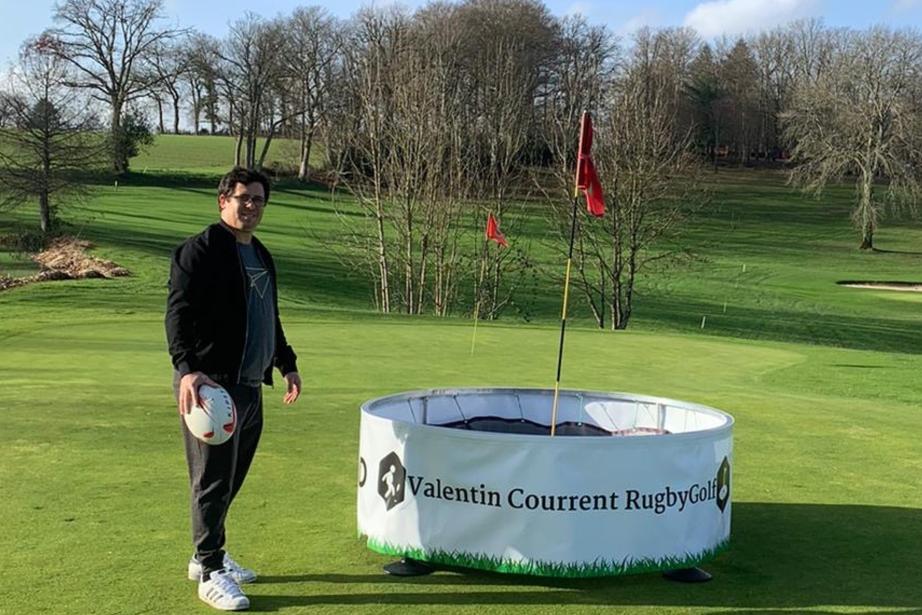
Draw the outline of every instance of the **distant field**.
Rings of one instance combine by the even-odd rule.
[[[847,219],[852,197],[844,186],[817,201],[792,193],[781,175],[723,170],[713,178],[713,202],[688,223],[682,244],[696,256],[689,264],[642,279],[632,329],[616,333],[595,331],[582,298],[574,293],[563,378],[564,387],[658,395],[713,405],[735,415],[734,493],[731,549],[707,566],[716,580],[700,587],[666,583],[656,574],[593,580],[561,580],[454,571],[416,579],[387,578],[379,569],[388,559],[370,552],[354,534],[358,406],[369,398],[410,389],[462,386],[553,386],[560,303],[558,283],[541,275],[525,297],[530,323],[510,313],[497,323],[479,323],[476,353],[470,354],[472,323],[465,318],[380,316],[370,309],[368,282],[333,256],[329,247],[342,227],[326,190],[278,184],[259,235],[272,249],[279,266],[282,318],[300,359],[306,394],[295,408],[282,407],[280,388],[266,389],[267,427],[249,480],[231,516],[228,541],[235,555],[264,575],[249,591],[255,612],[312,613],[658,613],[922,613],[922,592],[917,573],[922,543],[922,473],[917,434],[921,432],[922,296],[836,286],[840,279],[921,280],[922,225],[910,220],[885,220],[878,238],[880,252],[860,253]],[[189,552],[186,479],[162,325],[169,250],[216,218],[214,187],[233,143],[216,137],[163,137],[124,184],[98,186],[91,202],[63,213],[74,232],[97,243],[95,253],[132,269],[128,278],[47,283],[0,292],[0,408],[4,421],[0,434],[1,613],[209,613],[183,575]],[[563,267],[535,203],[528,219],[509,225],[509,241],[531,244],[533,256],[546,270]],[[34,212],[22,209],[0,220],[0,233],[29,224]],[[626,472],[627,468],[585,468],[589,471]]]
[[[188,135],[159,134],[155,136],[155,143],[129,162],[133,171],[144,173],[149,172],[178,171],[201,174],[222,173],[233,165],[236,139],[230,136]],[[267,168],[280,165],[296,170],[299,158],[299,144],[296,140],[286,139],[273,139],[265,164]],[[317,146],[312,154],[313,165],[321,162],[322,150]],[[259,140],[258,151],[263,147],[263,140]]]
[[[204,175],[222,173],[233,166],[236,140],[233,136],[154,134],[154,145],[142,149],[138,156],[130,159],[129,165],[132,172],[141,173],[170,173],[177,172]],[[299,159],[299,141],[290,139],[274,138],[264,164],[267,169],[282,168],[297,170]],[[323,164],[323,144],[318,144],[313,147],[310,163],[315,167]],[[0,148],[8,148],[6,130],[0,130]],[[261,151],[265,140],[259,139],[257,151]]]

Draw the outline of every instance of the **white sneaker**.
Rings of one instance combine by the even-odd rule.
[[[225,552],[223,563],[224,568],[238,584],[252,583],[256,580],[257,576],[254,570],[242,567]],[[203,572],[201,564],[194,556],[190,560],[188,566],[188,580],[200,581]]]
[[[198,587],[198,595],[200,599],[216,609],[228,611],[235,611],[248,609],[250,605],[249,600],[229,573],[223,569],[211,573],[208,580],[200,581]]]

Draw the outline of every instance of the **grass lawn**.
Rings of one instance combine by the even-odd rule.
[[[19,277],[26,277],[39,272],[39,266],[25,255],[15,252],[5,251],[0,248],[0,276]]]
[[[222,174],[233,164],[236,140],[231,136],[156,134],[153,146],[147,148],[130,161],[132,171],[143,173],[162,171],[208,174]],[[299,154],[299,144],[297,140],[277,138],[272,141],[265,163],[266,169],[284,161],[287,166],[296,166]],[[312,163],[321,163],[322,148],[316,145],[311,154]],[[257,152],[261,151],[264,142],[261,138],[257,144]]]
[[[381,574],[388,559],[370,552],[354,534],[359,405],[369,398],[410,389],[456,386],[553,386],[559,297],[551,281],[538,284],[532,322],[480,323],[476,354],[470,356],[471,322],[461,319],[382,317],[369,311],[367,287],[308,235],[335,231],[337,223],[323,191],[278,190],[260,233],[279,261],[283,320],[300,359],[306,390],[296,407],[282,407],[282,390],[266,390],[266,427],[254,467],[228,523],[229,546],[236,557],[261,572],[261,581],[247,588],[256,612],[396,613],[400,612],[509,613],[922,612],[922,585],[918,581],[922,534],[922,467],[917,434],[922,430],[919,340],[922,316],[916,295],[838,288],[839,279],[919,280],[921,227],[897,220],[885,224],[878,245],[889,252],[860,254],[848,226],[849,193],[842,188],[820,202],[798,198],[776,177],[728,173],[715,184],[715,202],[689,226],[685,241],[700,257],[688,266],[644,281],[631,331],[595,332],[578,302],[567,338],[564,387],[667,396],[722,408],[736,417],[732,540],[729,551],[707,566],[716,580],[701,586],[672,585],[654,574],[589,580],[559,580],[470,572],[400,580]],[[184,571],[190,551],[186,477],[162,324],[169,248],[216,217],[212,181],[139,175],[118,189],[103,186],[88,205],[65,214],[76,230],[99,245],[95,253],[132,269],[131,278],[47,283],[0,293],[0,411],[5,419],[0,434],[0,613],[206,613]],[[537,232],[532,238],[539,261],[554,262]]]

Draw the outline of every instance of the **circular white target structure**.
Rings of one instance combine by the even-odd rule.
[[[437,564],[541,576],[582,577],[630,574],[693,567],[709,560],[728,547],[730,533],[733,417],[717,409],[676,400],[631,394],[565,390],[559,394],[556,436],[549,436],[554,390],[499,388],[415,391],[367,401],[361,408],[357,509],[359,530],[373,551]]]

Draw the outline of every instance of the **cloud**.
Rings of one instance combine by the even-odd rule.
[[[684,25],[692,27],[703,37],[710,38],[723,34],[738,35],[774,27],[798,19],[819,15],[819,0],[710,0],[699,4],[685,16]],[[895,0],[899,2],[915,2],[918,0]]]
[[[578,15],[587,16],[591,13],[592,7],[588,2],[577,1],[570,5],[567,9],[565,13],[566,16],[574,16]]]
[[[891,4],[891,11],[896,12],[907,12],[919,8],[922,4],[922,0],[894,0]]]
[[[634,32],[645,26],[656,26],[662,23],[662,16],[654,9],[647,9],[627,20],[617,31],[621,34],[629,34]]]

